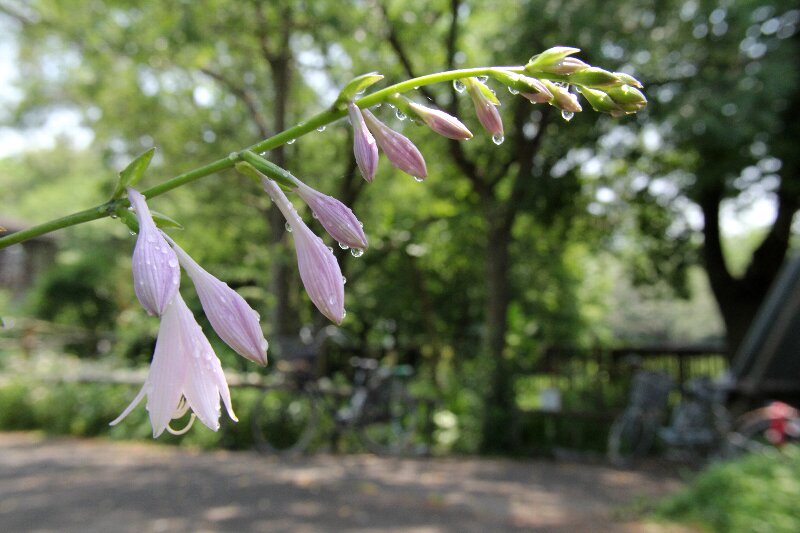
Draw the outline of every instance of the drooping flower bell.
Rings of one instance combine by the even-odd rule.
[[[368,109],[362,110],[363,118],[378,144],[392,164],[403,172],[420,179],[427,177],[427,170],[424,158],[413,142],[403,135],[387,126],[375,117]]]
[[[344,303],[344,280],[338,263],[331,249],[307,227],[279,186],[273,181],[265,177],[261,181],[265,190],[284,215],[292,231],[296,252],[300,276],[309,298],[322,314],[337,324],[341,324],[345,316]]]
[[[166,430],[175,434],[181,434],[188,430],[196,415],[206,426],[215,431],[219,428],[220,404],[221,399],[231,420],[237,420],[232,408],[229,390],[220,362],[197,322],[180,295],[178,293],[164,310],[149,374],[142,388],[128,407],[110,425],[118,424],[147,396],[147,407],[155,439]],[[177,431],[170,427],[171,420],[182,417],[190,409],[193,415],[185,429]]]
[[[155,224],[142,194],[132,188],[128,188],[127,192],[131,205],[135,210],[139,228],[138,235],[132,259],[132,267],[135,293],[141,304],[149,315],[162,315],[167,306],[178,292],[180,277],[180,268],[176,255],[170,247]]]
[[[408,102],[408,109],[425,123],[429,127],[435,132],[447,138],[457,140],[466,140],[471,139],[473,135],[466,126],[455,117],[447,113],[440,110],[427,107],[413,102]]]
[[[209,273],[193,260],[189,255],[170,239],[172,245],[182,266],[193,282],[205,314],[214,330],[224,342],[240,355],[260,365],[266,365],[268,344],[260,326],[258,313],[249,306],[244,298],[226,284]]]
[[[335,198],[322,193],[297,180],[297,186],[294,190],[310,208],[325,230],[344,248],[349,248],[363,250],[367,249],[368,243],[362,225],[353,213],[351,209]]]
[[[472,99],[477,116],[484,128],[492,135],[498,137],[502,137],[504,132],[502,120],[497,109],[500,103],[488,87],[476,78],[471,77],[463,80],[468,93]]]
[[[354,153],[356,161],[362,175],[367,182],[372,182],[376,172],[379,158],[378,147],[374,138],[367,127],[361,109],[351,101],[347,105],[349,117],[354,131]]]

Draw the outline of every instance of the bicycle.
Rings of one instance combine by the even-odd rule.
[[[708,458],[732,458],[744,452],[762,451],[768,447],[778,447],[789,441],[800,441],[800,418],[796,409],[781,402],[774,402],[767,407],[747,412],[732,423],[730,414],[724,403],[729,388],[723,383],[717,384],[707,377],[690,379],[682,389],[681,399],[674,411],[668,426],[660,426],[668,414],[668,397],[673,387],[670,377],[656,372],[640,371],[635,373],[629,406],[613,423],[609,433],[608,456],[613,465],[628,466],[648,453],[658,439],[665,444],[670,452],[685,459]]]
[[[251,426],[257,449],[264,453],[297,454],[305,452],[321,429],[321,414],[327,413],[333,424],[334,436],[349,430],[357,431],[361,441],[369,451],[378,454],[398,454],[408,451],[417,427],[418,417],[418,403],[408,390],[408,382],[414,371],[409,365],[380,366],[375,359],[351,358],[350,363],[355,369],[350,387],[337,387],[327,378],[316,379],[309,363],[309,357],[297,357],[292,365],[279,365],[279,378],[259,396],[253,408]],[[305,353],[315,355],[320,343],[316,338],[313,346],[309,346]]]

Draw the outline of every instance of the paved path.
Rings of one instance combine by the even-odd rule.
[[[251,452],[201,452],[143,443],[120,443],[101,440],[47,439],[24,433],[0,434],[0,530],[4,532],[230,532],[477,533],[492,532],[600,532],[681,531],[651,525],[621,521],[619,508],[640,498],[661,495],[677,489],[681,485],[675,478],[652,472],[624,472],[601,466],[534,461],[524,462],[476,459],[399,459],[368,456],[320,456],[286,460],[268,459]]]

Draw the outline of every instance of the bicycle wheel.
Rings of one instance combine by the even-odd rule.
[[[609,431],[608,446],[608,457],[612,464],[619,466],[629,466],[636,460],[642,457],[649,451],[653,444],[657,430],[656,425],[639,409],[628,409],[614,421]]]
[[[266,390],[257,400],[253,408],[251,416],[252,431],[257,449],[263,453],[300,453],[306,450],[317,429],[319,413],[316,398],[312,391],[280,388]]]
[[[411,395],[405,383],[399,379],[391,378],[368,394],[362,413],[357,422],[361,440],[368,450],[377,454],[402,454],[408,450],[418,424],[418,403]]]

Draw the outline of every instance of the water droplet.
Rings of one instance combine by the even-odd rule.
[[[157,241],[157,237],[156,239],[155,235],[149,234],[147,238],[147,242],[153,243]]]
[[[323,125],[317,128],[318,133],[319,132],[324,132],[326,129],[326,125]]]
[[[137,235],[137,233],[131,230],[129,232],[131,236],[133,236]]]
[[[574,112],[563,110],[562,109],[561,115],[564,120],[568,122],[574,117]]]
[[[348,250],[350,247],[346,244],[339,242],[338,244],[341,249],[344,250]]]
[[[419,86],[414,86],[414,88],[413,86],[414,90],[418,90],[419,88]]]
[[[342,283],[345,284],[347,283],[347,281],[346,277],[342,276]]]
[[[333,253],[334,251],[333,247],[329,247],[331,246],[327,247],[330,253]]]
[[[352,256],[357,258],[362,256],[364,252],[363,249],[355,248],[351,248],[351,250],[350,251]]]
[[[400,109],[396,109],[395,112],[397,119],[402,121],[406,119],[407,118],[406,114],[401,111]]]
[[[364,224],[363,223],[359,221],[358,224],[359,222],[359,226],[363,228]]]
[[[236,152],[232,152],[228,155],[228,159],[232,161],[236,161],[238,158],[239,157],[237,153]]]
[[[477,80],[481,83],[485,83],[488,81],[489,77],[486,75],[480,75],[482,76],[477,76]]]
[[[109,215],[111,219],[117,219],[118,217],[119,216],[115,213],[112,213]]]
[[[518,95],[519,93],[519,91],[510,86],[508,86],[508,91],[513,95]]]
[[[312,218],[317,219],[319,218],[317,214],[317,213],[312,211]]]
[[[504,141],[505,140],[504,136],[500,134],[497,134],[492,136],[492,141],[497,145],[501,145]]]
[[[168,266],[172,268],[174,268],[178,266],[178,262],[174,259],[170,259],[168,262]]]
[[[453,81],[453,86],[455,90],[459,93],[463,93],[466,88],[465,84],[461,81],[461,80],[457,79]]]
[[[420,182],[424,181],[424,178],[415,176],[413,178],[416,182]]]
[[[381,107],[382,105],[382,103],[379,103],[374,106],[377,109]]]
[[[285,226],[286,231],[291,233],[292,232],[292,228],[289,222],[287,222],[286,221]]]
[[[330,305],[334,305],[335,300],[332,297],[328,299],[328,302]]]
[[[290,145],[295,143],[296,141],[296,139],[288,139],[290,140],[286,141],[286,144]]]
[[[365,94],[366,88],[366,87],[360,90],[355,93],[356,96],[360,96],[364,94]]]
[[[345,318],[347,314],[347,312],[348,311],[344,310],[342,312],[342,318]]]

